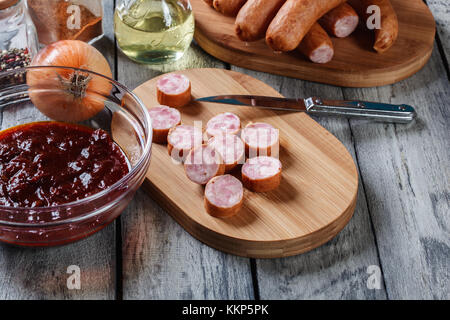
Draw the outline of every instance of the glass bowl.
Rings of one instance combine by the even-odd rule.
[[[77,73],[103,84],[102,89],[97,91],[88,87],[85,96],[101,104],[100,112],[88,119],[77,123],[96,129],[100,128],[108,132],[114,141],[120,146],[127,157],[130,165],[129,173],[111,186],[100,192],[80,200],[55,206],[30,208],[5,206],[0,205],[0,241],[23,246],[48,246],[61,245],[82,239],[100,230],[117,218],[131,200],[144,179],[150,164],[152,133],[151,121],[147,109],[137,96],[120,83],[96,73],[81,69],[62,67],[28,67],[0,73],[0,94],[1,130],[32,122],[53,120],[42,114],[32,102],[29,95],[37,93],[43,94],[51,101],[53,97],[63,94],[65,89],[60,86],[50,85],[44,79],[32,85],[27,85],[26,74],[40,72],[45,75],[54,74],[70,74]]]

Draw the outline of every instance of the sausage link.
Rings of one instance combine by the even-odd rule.
[[[313,1],[309,0],[287,0],[270,24],[266,34],[266,42],[274,51],[291,51],[298,47],[299,44],[317,20],[329,11],[334,8],[345,2],[347,0],[317,0]]]
[[[235,31],[238,37],[243,41],[255,41],[264,38],[267,29],[270,23],[286,0],[248,0],[240,10],[236,18],[235,25]]]
[[[244,4],[245,4],[246,0],[213,0],[213,5],[216,10],[221,13],[230,16],[235,16]]]
[[[324,15],[319,21],[320,25],[330,34],[337,37],[342,38],[349,36],[357,28],[359,21],[359,17],[355,10],[349,4],[344,3],[339,6],[333,9]]]
[[[381,22],[380,29],[375,29],[375,41],[373,47],[377,52],[382,53],[386,51],[393,46],[398,36],[399,28],[398,20],[397,15],[390,1],[388,0],[361,0],[357,1],[353,1],[351,2],[353,6],[357,11],[363,20],[366,26],[369,15],[367,12],[367,7],[374,5],[380,7],[381,18]]]
[[[334,54],[334,48],[331,40],[326,31],[316,22],[306,35],[298,47],[299,51],[309,58],[312,62],[317,63],[328,63],[333,58]]]
[[[204,0],[204,2],[208,4],[208,5],[212,7],[213,5],[213,0]]]

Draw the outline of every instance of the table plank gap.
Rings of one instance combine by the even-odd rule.
[[[448,263],[450,259],[449,178],[450,141],[448,137],[449,127],[447,104],[450,99],[450,87],[439,52],[435,46],[432,57],[426,67],[414,76],[391,86],[362,89],[344,89],[345,95],[348,99],[361,99],[393,103],[397,104],[404,103],[413,105],[418,113],[418,118],[414,124],[410,125],[370,123],[363,125],[353,119],[350,122],[355,139],[355,145],[360,163],[360,170],[363,177],[367,200],[373,223],[385,279],[385,285],[389,297],[393,299],[448,299],[450,295],[450,278]]]
[[[256,269],[258,284],[261,299],[386,299],[386,293],[382,283],[379,290],[372,290],[367,288],[367,268],[372,265],[379,266],[378,258],[363,188],[360,182],[356,209],[353,217],[345,228],[332,240],[326,244],[312,251],[298,256],[276,259],[256,259]],[[269,84],[286,97],[300,97],[319,96],[325,99],[343,99],[342,88],[257,72],[233,66],[232,69],[255,77]],[[340,140],[350,152],[357,165],[348,119],[340,118],[314,117],[317,121]]]
[[[115,265],[115,300],[123,300],[123,267],[122,244],[122,218],[120,215],[115,222],[116,233],[115,234],[115,252],[116,256]],[[115,36],[114,29],[114,22],[110,27],[113,31],[112,35],[113,45],[114,68],[113,73],[113,79],[118,80],[118,56],[117,40]],[[109,10],[108,14],[110,14],[113,18],[117,0],[113,0],[112,3],[113,3],[112,12]]]
[[[371,230],[372,232],[376,249],[377,257],[381,274],[382,285],[385,286],[384,273],[382,262],[380,255],[378,243],[372,216],[369,205],[367,206],[367,210],[369,218]],[[350,120],[348,120],[350,133],[351,135],[351,139],[353,143],[353,150],[354,148],[356,162],[358,163],[358,171],[360,178],[361,184],[361,188],[363,192],[364,199],[367,205],[367,198],[365,184],[364,180],[364,176],[361,172],[359,164],[360,160],[359,161],[358,150],[356,146],[354,134],[352,128],[350,124]],[[384,286],[384,289],[386,292],[386,297],[389,301],[389,292],[388,292]],[[342,90],[343,95],[345,100],[346,99],[344,90]]]
[[[432,12],[434,17],[436,21],[436,26],[437,30],[436,39],[447,74],[448,79],[450,79],[449,60],[450,62],[450,3],[446,0],[425,0],[426,3]]]
[[[252,258],[250,260],[250,265],[251,271],[252,281],[254,296],[254,300],[259,301],[260,299],[260,292],[258,280],[257,268],[256,259]]]

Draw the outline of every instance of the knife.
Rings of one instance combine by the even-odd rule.
[[[341,100],[325,100],[318,97],[312,97],[304,99],[297,99],[250,95],[219,95],[199,98],[194,101],[246,106],[285,111],[305,112],[312,115],[327,115],[362,118],[386,122],[405,123],[411,123],[417,115],[413,107],[405,104],[398,105],[374,102]]]

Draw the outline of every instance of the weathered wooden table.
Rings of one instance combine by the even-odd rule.
[[[112,25],[113,1],[105,1],[105,22],[106,36],[96,45],[108,58],[116,79],[131,88],[161,73],[180,69],[206,67],[225,68],[247,73],[268,83],[286,96],[318,96],[335,99],[359,99],[411,104],[416,107],[420,118],[414,126],[360,122],[356,120],[317,118],[318,122],[339,138],[350,151],[359,169],[360,185],[356,211],[348,226],[331,242],[306,254],[283,259],[259,260],[237,257],[214,250],[194,239],[186,232],[144,192],[140,191],[121,217],[105,229],[89,238],[67,246],[53,248],[29,249],[0,244],[0,299],[7,299],[408,299],[450,299],[450,225],[449,202],[450,137],[449,133],[450,73],[448,62],[450,58],[450,3],[445,0],[426,0],[437,20],[438,32],[433,54],[425,68],[412,77],[394,85],[367,89],[354,89],[335,87],[246,70],[225,64],[206,54],[194,44],[180,62],[162,67],[148,67],[133,63],[116,49]],[[67,289],[67,268],[71,265],[79,266],[81,273],[81,289]]]

